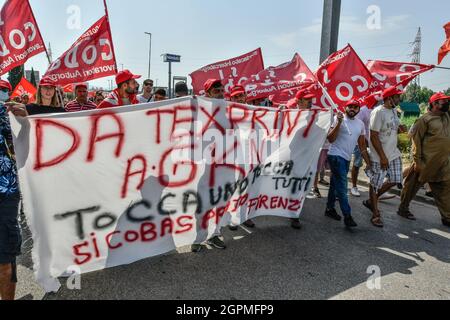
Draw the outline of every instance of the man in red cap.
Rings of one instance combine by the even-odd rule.
[[[136,97],[139,89],[139,83],[135,80],[142,77],[137,75],[132,74],[129,70],[125,70],[117,73],[116,79],[117,89],[110,93],[107,98],[100,103],[97,108],[101,109],[103,108],[107,108],[123,106],[137,104],[139,103]]]
[[[247,100],[247,97],[246,92],[244,87],[239,85],[235,85],[231,90],[230,97],[230,101],[234,102],[235,103],[245,104]]]
[[[76,85],[75,88],[76,99],[70,102],[65,106],[65,110],[68,112],[76,112],[96,109],[97,105],[89,100],[88,97],[88,88],[86,84],[82,83]]]
[[[428,113],[419,118],[415,125],[411,135],[413,141],[414,175],[408,180],[402,193],[402,201],[399,209],[398,214],[403,217],[414,220],[414,217],[408,209],[408,194],[417,192],[423,184],[428,183],[431,189],[442,218],[442,222],[445,226],[450,227],[450,118],[449,110],[450,104],[450,97],[442,93],[436,93],[430,99],[429,108]]]
[[[393,187],[397,185],[401,185],[403,180],[402,155],[398,147],[398,134],[407,131],[404,127],[400,125],[400,120],[397,114],[396,109],[401,100],[402,91],[395,87],[390,87],[384,91],[383,95],[384,105],[378,107],[371,113],[370,128],[370,155],[372,167],[368,174],[370,178],[370,199],[362,203],[372,211],[371,223],[375,226],[380,228],[384,227],[378,207],[379,198]],[[387,182],[384,181],[387,177]]]
[[[337,212],[335,208],[337,198],[344,218],[345,227],[352,228],[357,226],[352,217],[352,210],[349,203],[348,196],[348,175],[352,156],[356,146],[363,150],[362,156],[370,168],[371,164],[366,145],[365,134],[366,133],[364,123],[356,117],[360,111],[360,103],[354,100],[347,103],[345,117],[341,112],[337,116],[337,120],[333,125],[328,136],[328,140],[331,144],[328,154],[328,161],[332,174],[326,212],[326,216],[338,221],[343,220]]]
[[[312,107],[312,102],[314,97],[315,99],[315,95],[308,89],[302,89],[304,90],[300,90],[296,95],[296,97],[298,109],[305,110],[310,110]]]
[[[209,98],[218,99],[224,99],[224,87],[221,81],[217,79],[210,79],[206,81],[204,85],[205,97]]]
[[[9,119],[4,103],[9,100],[9,95],[12,90],[11,86],[8,82],[1,80],[0,83],[0,181],[0,281],[0,300],[14,300],[17,280],[16,256],[20,255],[21,247],[21,237],[18,219],[20,197],[17,171],[13,153],[12,142],[12,137]]]

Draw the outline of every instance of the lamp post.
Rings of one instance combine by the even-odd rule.
[[[320,64],[326,59],[333,53],[337,51],[339,31],[340,20],[341,4],[341,0],[324,0],[324,5],[322,27],[321,49]]]
[[[149,58],[148,75],[148,79],[152,78],[151,77],[151,56],[152,40],[152,33],[146,32],[144,33],[148,35],[149,35]]]

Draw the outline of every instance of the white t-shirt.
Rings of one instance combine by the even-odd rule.
[[[369,140],[370,138],[370,124],[371,112],[373,111],[366,106],[362,106],[359,113],[357,116],[357,118],[361,120],[364,123],[366,132],[366,139]]]
[[[152,102],[153,100],[153,95],[152,98],[151,97],[150,101],[146,98],[142,95],[144,94],[140,94],[136,96],[136,97],[140,104],[145,103]]]
[[[338,136],[335,142],[331,144],[328,155],[339,156],[343,158],[348,161],[351,161],[352,156],[359,139],[361,136],[365,136],[365,130],[364,123],[360,120],[356,118],[351,119],[345,116],[339,130]],[[337,119],[332,127],[333,129],[337,124]],[[351,136],[349,133],[350,130]]]
[[[380,106],[372,111],[370,123],[370,130],[373,131],[378,132],[384,153],[390,162],[402,156],[398,146],[398,131],[400,124],[400,120],[395,109],[390,109]],[[373,146],[372,142],[370,140],[370,156],[372,161],[375,162],[380,163],[380,157]]]

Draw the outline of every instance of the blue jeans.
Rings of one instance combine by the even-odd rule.
[[[342,213],[345,216],[351,216],[351,209],[348,198],[348,175],[350,167],[350,162],[339,156],[335,156],[329,155],[328,160],[329,164],[332,175],[331,176],[330,188],[328,198],[327,209],[335,209],[336,196],[338,197]]]

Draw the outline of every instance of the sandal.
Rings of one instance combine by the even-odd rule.
[[[379,228],[383,228],[384,226],[383,222],[382,221],[380,216],[376,217],[373,217],[371,220],[372,225]]]
[[[414,221],[416,221],[417,220],[415,216],[409,211],[403,211],[405,212],[399,211],[398,210],[397,214],[402,217],[409,220]]]
[[[369,200],[367,200],[363,202],[363,205],[372,212],[373,212],[373,208]]]

